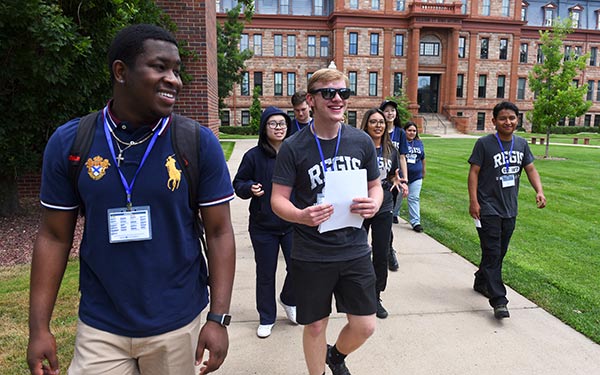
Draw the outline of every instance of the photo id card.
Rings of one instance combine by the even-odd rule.
[[[501,176],[500,178],[502,182],[502,188],[506,188],[515,186],[515,176],[513,175],[503,175],[505,176]]]
[[[150,212],[150,206],[133,206],[130,211],[126,208],[117,208],[108,210],[108,222],[109,242],[113,243],[150,240],[152,239]]]

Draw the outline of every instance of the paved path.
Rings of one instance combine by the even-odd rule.
[[[488,374],[527,375],[545,375],[600,374],[600,347],[510,288],[509,292],[511,319],[496,321],[486,299],[471,289],[475,266],[425,234],[411,231],[409,224],[393,225],[395,246],[399,253],[400,270],[389,275],[387,290],[381,295],[390,314],[386,320],[379,320],[376,332],[363,347],[349,357],[347,363],[353,375],[433,375],[484,375]],[[237,375],[258,374],[263,375],[306,374],[301,343],[302,327],[289,324],[282,309],[278,310],[278,319],[271,336],[265,340],[256,337],[258,318],[254,301],[254,266],[253,253],[247,229],[248,201],[236,198],[231,205],[237,248],[237,267],[232,306],[233,323],[230,328],[230,352],[219,374]],[[256,140],[236,140],[236,146],[229,162],[232,178],[245,151],[256,144]],[[341,314],[332,314],[329,326],[329,342],[333,342],[346,318]],[[284,264],[281,256],[279,265],[278,280],[281,286]]]

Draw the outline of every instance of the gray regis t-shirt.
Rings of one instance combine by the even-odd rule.
[[[520,177],[524,167],[533,162],[534,158],[526,140],[514,135],[514,145],[511,153],[511,142],[502,142],[502,149],[495,134],[490,134],[477,139],[468,163],[480,166],[477,190],[477,197],[481,208],[480,215],[485,216],[499,216],[503,218],[517,217],[518,208],[518,197]],[[514,187],[502,187],[501,177],[507,175],[513,175],[515,179]]]
[[[285,140],[278,153],[272,182],[294,188],[294,203],[300,210],[317,203],[317,195],[321,193],[324,186],[324,177],[321,156],[314,136],[310,128],[306,127],[292,137]],[[362,228],[344,228],[323,233],[318,233],[318,227],[311,227],[301,224],[294,223],[292,258],[304,261],[329,262],[351,260],[369,254],[370,250],[366,231]],[[367,169],[367,181],[378,180],[380,174],[374,145],[370,137],[363,131],[347,125],[342,125],[339,149],[334,159],[337,137],[330,140],[319,139],[327,169],[345,170]]]

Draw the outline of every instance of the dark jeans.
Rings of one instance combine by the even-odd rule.
[[[389,211],[385,212],[379,212],[372,218],[364,221],[363,224],[368,233],[370,227],[372,227],[372,260],[376,278],[376,289],[377,293],[384,291],[386,287],[388,274],[388,256],[390,248],[390,240],[392,224],[392,212]]]
[[[490,295],[489,303],[492,307],[509,303],[506,297],[506,289],[502,277],[502,266],[503,260],[507,252],[511,237],[515,228],[516,218],[503,218],[496,216],[483,216],[480,218],[481,224],[481,228],[477,228],[480,240],[480,244],[482,251],[482,255],[479,269],[475,274],[475,285],[485,285]]]
[[[286,275],[280,296],[281,301],[286,305],[295,306],[296,302],[295,296],[292,285],[292,280],[290,274],[290,256],[292,245],[292,230],[284,234],[276,234],[253,230],[250,230],[250,237],[254,249],[256,268],[256,305],[260,318],[260,324],[272,324],[276,321],[277,310],[275,293],[276,285],[276,274],[279,251],[280,246],[286,262]]]

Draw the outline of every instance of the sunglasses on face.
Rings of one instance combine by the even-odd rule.
[[[309,93],[314,94],[321,93],[323,99],[330,100],[334,98],[337,92],[338,95],[339,93],[340,98],[345,100],[349,98],[351,94],[351,89],[347,88],[341,88],[337,89],[333,88],[321,88],[319,89],[314,89],[309,92]]]

